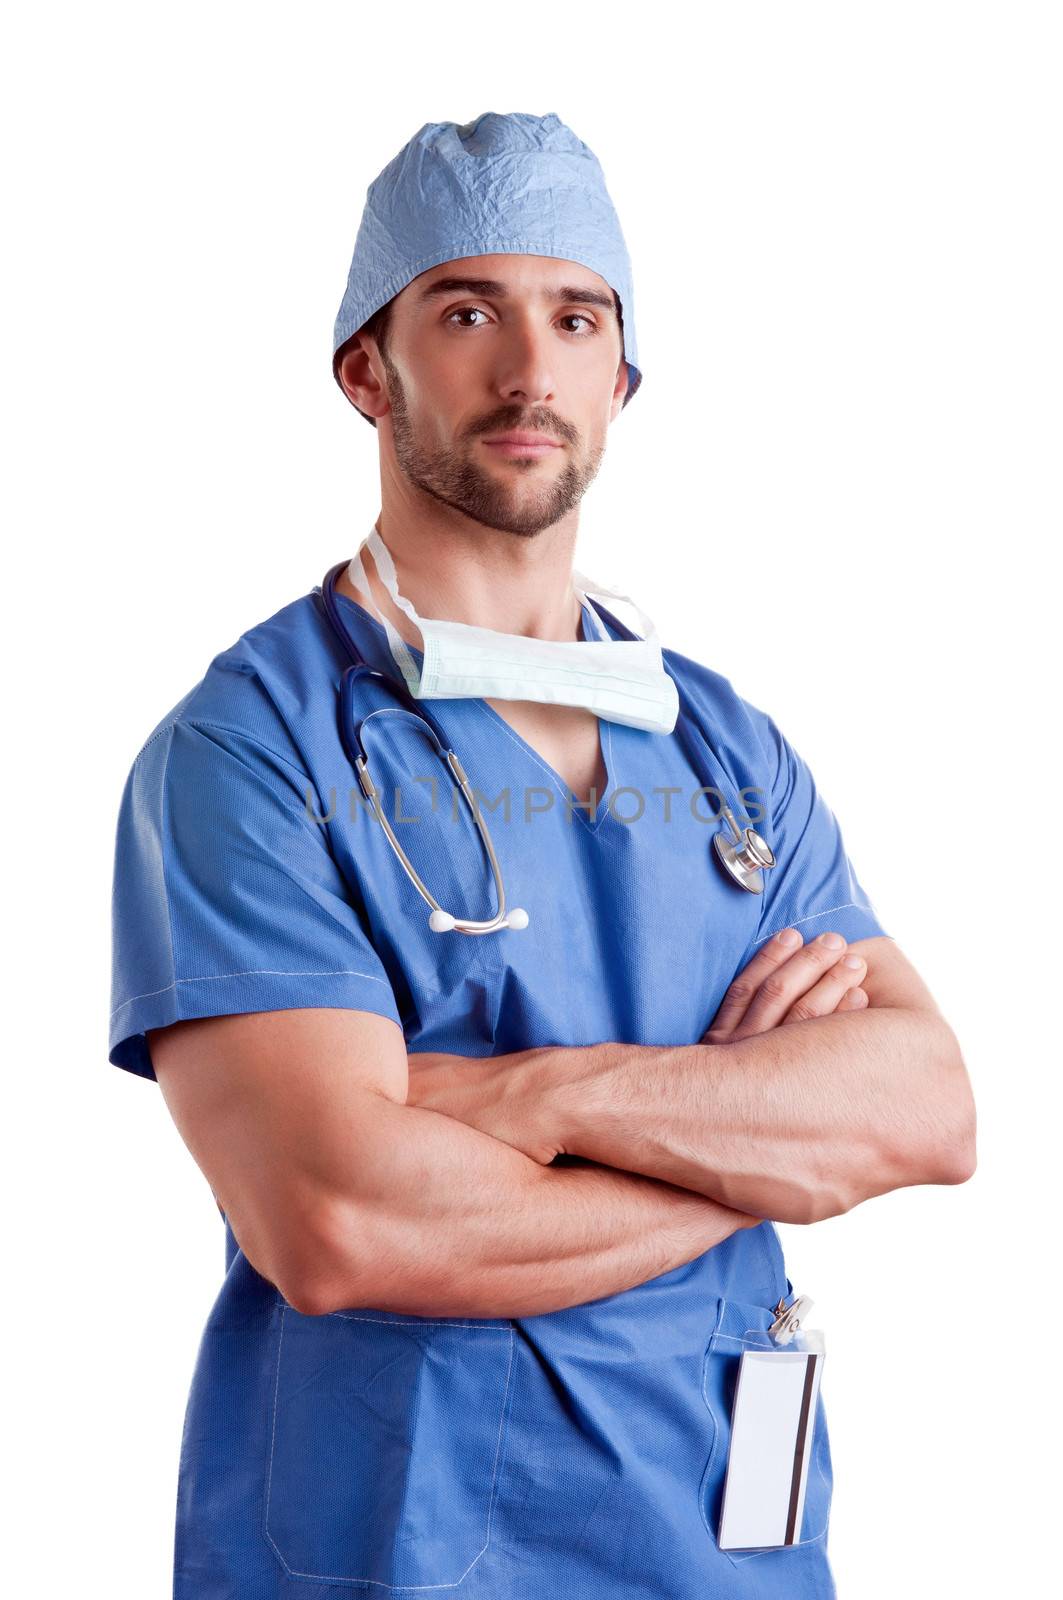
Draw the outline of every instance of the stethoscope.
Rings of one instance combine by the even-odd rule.
[[[528,913],[519,906],[507,911],[502,875],[490,835],[460,761],[424,700],[415,699],[403,681],[368,665],[342,617],[336,599],[336,584],[349,563],[343,560],[330,569],[320,585],[325,615],[351,663],[343,673],[339,695],[339,730],[343,748],[358,777],[365,798],[372,807],[404,871],[430,909],[429,926],[434,932],[457,931],[469,934],[486,934],[506,928],[523,929],[529,925]],[[395,712],[376,710],[360,718],[356,716],[355,696],[363,679],[375,679],[387,688],[420,723],[454,777],[477,826],[492,873],[498,906],[495,916],[484,921],[457,917],[443,909],[417,873],[388,821],[370,773],[361,730],[375,716]],[[717,859],[733,882],[753,895],[763,893],[763,872],[776,864],[776,856],[765,840],[751,828],[740,829],[733,814],[720,795],[721,812],[733,838],[722,828],[712,836]],[[705,753],[701,737],[686,717],[681,704],[675,727],[697,771]],[[597,612],[626,640],[636,636],[596,601]]]

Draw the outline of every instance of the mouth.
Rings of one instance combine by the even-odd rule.
[[[484,438],[482,442],[488,447],[511,458],[537,458],[546,456],[552,451],[561,448],[560,441],[542,434],[529,432],[514,432]]]

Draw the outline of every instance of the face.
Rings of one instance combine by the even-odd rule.
[[[539,256],[491,255],[451,261],[418,276],[394,301],[383,364],[389,410],[377,411],[378,423],[386,415],[398,469],[423,492],[491,528],[529,537],[556,523],[578,504],[602,462],[608,426],[621,408],[628,381],[613,291],[601,277],[576,263]],[[513,443],[499,437],[508,434],[524,436]]]

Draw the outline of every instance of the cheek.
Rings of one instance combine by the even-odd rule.
[[[593,370],[585,369],[578,373],[573,373],[569,393],[572,408],[569,413],[587,444],[604,445],[606,433],[613,418],[613,408],[621,403],[614,398],[616,371],[610,362],[595,363]]]
[[[472,375],[464,371],[459,364],[433,373],[419,373],[417,380],[406,386],[406,404],[411,423],[421,441],[435,446],[452,445],[468,421],[470,414],[470,400],[476,392]]]
[[[579,425],[582,453],[589,458],[598,457],[603,453],[606,447],[611,419],[611,402],[607,399],[603,402],[600,398],[595,406],[586,410],[582,421]]]

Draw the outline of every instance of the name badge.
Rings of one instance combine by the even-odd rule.
[[[741,1357],[733,1404],[731,1436],[718,1539],[721,1550],[780,1548],[800,1542],[805,1492],[824,1351],[821,1333],[799,1334],[801,1319],[813,1302],[801,1296],[790,1308],[782,1308],[768,1336],[754,1332],[751,1337],[765,1339],[765,1349],[745,1349]]]

